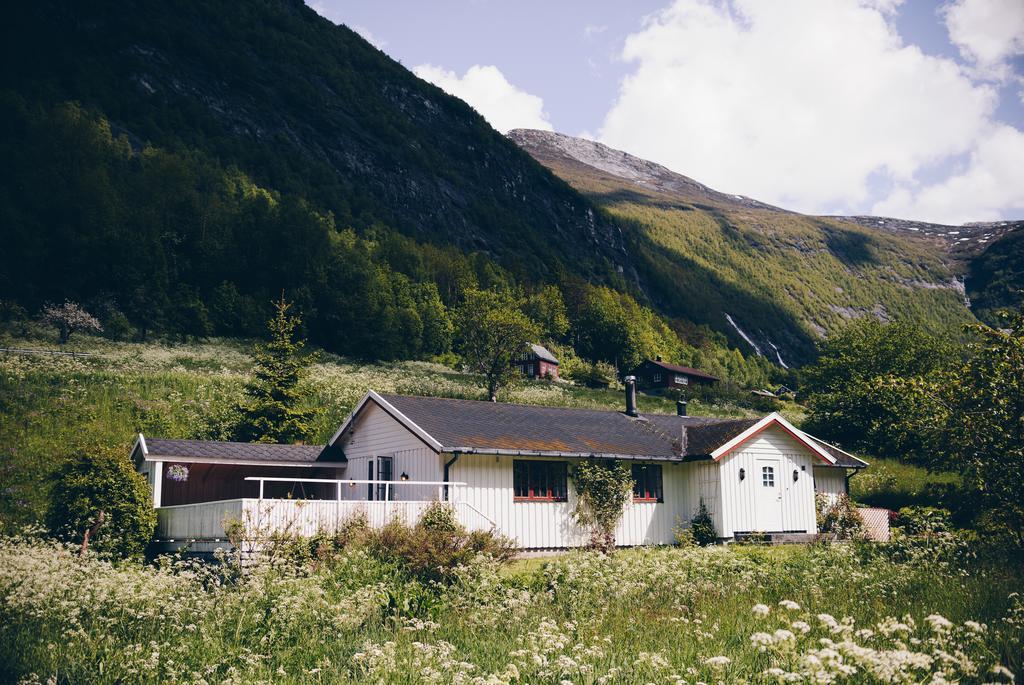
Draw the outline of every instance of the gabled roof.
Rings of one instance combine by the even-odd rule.
[[[331,451],[323,460],[318,458],[326,451],[323,445],[289,445],[219,441],[146,438],[140,433],[132,452],[137,460],[142,459],[152,461],[182,461],[192,463],[211,463],[230,464],[311,466],[323,463],[335,463],[339,461]]]
[[[863,468],[869,465],[867,462],[831,444],[821,440],[814,436],[804,433],[836,459],[835,465],[850,468]]]
[[[828,465],[835,465],[837,460],[812,438],[795,427],[777,413],[772,413],[757,421],[752,425],[713,450],[710,455],[715,461],[719,460],[764,430],[772,426],[778,426],[788,433],[796,440],[801,443]]]
[[[647,359],[645,363],[657,366],[671,372],[684,374],[690,376],[708,379],[718,381],[719,378],[700,370],[689,367],[682,366],[661,361]]]
[[[558,365],[559,363],[558,359],[548,350],[544,347],[538,344],[531,344],[530,347],[532,353],[540,360]]]
[[[332,439],[331,446],[343,436],[369,403],[374,403],[415,434],[436,452],[450,452],[633,459],[678,461],[705,458],[718,459],[769,426],[778,424],[828,465],[842,465],[827,449],[776,414],[759,419],[726,419],[655,414],[634,418],[615,411],[485,402],[481,401],[382,394],[369,391]]]

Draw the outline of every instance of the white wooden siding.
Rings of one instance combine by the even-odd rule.
[[[559,548],[583,545],[587,542],[585,533],[573,522],[572,513],[577,499],[571,476],[571,459],[567,502],[514,501],[512,456],[465,454],[451,468],[451,480],[467,482],[466,486],[452,489],[456,501],[469,503],[496,523],[499,532],[516,540],[519,547],[531,549]],[[671,544],[674,540],[674,528],[689,521],[703,496],[710,509],[718,506],[717,464],[709,463],[703,464],[662,464],[664,503],[629,503],[616,530],[616,544],[624,546],[651,544]],[[706,475],[707,486],[703,488],[697,475]],[[546,461],[567,461],[563,459],[539,459]]]
[[[775,477],[781,481],[782,493],[782,530],[816,533],[816,520],[814,506],[814,480],[813,467],[817,457],[779,426],[770,426],[722,458],[719,463],[722,509],[720,529],[716,520],[716,528],[723,537],[730,537],[737,532],[765,531],[757,516],[756,503],[757,488],[762,487],[760,470],[757,465],[758,457],[779,460],[779,471]],[[739,471],[745,469],[745,480],[739,480]],[[793,480],[793,470],[798,472],[797,481]]]
[[[380,456],[393,457],[393,477],[397,481],[403,472],[409,476],[409,480],[430,481],[441,481],[443,477],[443,455],[437,454],[399,422],[373,402],[368,402],[360,416],[352,432],[347,435],[341,445],[348,459],[347,465],[339,478],[368,479],[368,460]],[[405,501],[418,500],[427,501],[440,499],[437,489],[431,486],[408,486],[396,485],[392,490],[392,499]],[[342,498],[346,500],[367,500],[367,485],[361,484],[354,487],[343,486]],[[374,478],[378,476],[375,466]]]
[[[825,494],[828,498],[830,503],[834,503],[836,499],[839,495],[847,493],[846,486],[846,478],[845,469],[830,467],[814,466],[815,492]]]

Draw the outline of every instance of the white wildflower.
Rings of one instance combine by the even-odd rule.
[[[779,606],[785,609],[792,611],[799,611],[801,607],[797,602],[788,599],[784,599],[779,602]]]
[[[770,613],[770,609],[767,605],[759,603],[760,604],[755,604],[752,608],[752,613],[759,616],[766,616]]]
[[[732,661],[729,657],[720,655],[705,659],[704,663],[715,668],[721,668],[728,665]]]
[[[931,627],[934,632],[941,633],[947,631],[953,627],[952,622],[938,614],[931,614],[924,619]]]
[[[803,634],[810,633],[811,627],[808,623],[804,621],[799,620],[792,622],[791,626],[794,630],[798,631]]]

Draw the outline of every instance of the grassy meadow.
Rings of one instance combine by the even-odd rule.
[[[0,681],[32,683],[539,683],[714,683],[719,682],[1008,683],[1021,666],[1024,619],[1020,568],[976,563],[954,537],[878,545],[634,549],[607,556],[585,552],[519,562],[503,570],[484,556],[454,570],[446,583],[427,583],[355,546],[300,565],[270,558],[248,567],[167,560],[156,565],[113,564],[47,543],[12,539],[0,540]]]

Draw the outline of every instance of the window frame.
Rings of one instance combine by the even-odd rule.
[[[772,466],[762,466],[762,487],[767,487],[774,488],[776,487],[774,467]]]
[[[654,383],[658,383],[662,381],[662,374],[660,373],[653,373],[652,376],[652,382]]]
[[[631,473],[633,481],[632,499],[633,503],[664,503],[664,490],[662,464],[632,464]]]
[[[673,380],[674,383],[680,385],[689,385],[689,377],[684,374],[675,374]]]
[[[568,463],[563,461],[521,460],[517,459],[513,461],[513,502],[566,502],[568,498]],[[544,494],[535,494],[535,490],[543,490]],[[542,484],[543,488],[536,488],[537,484]]]

